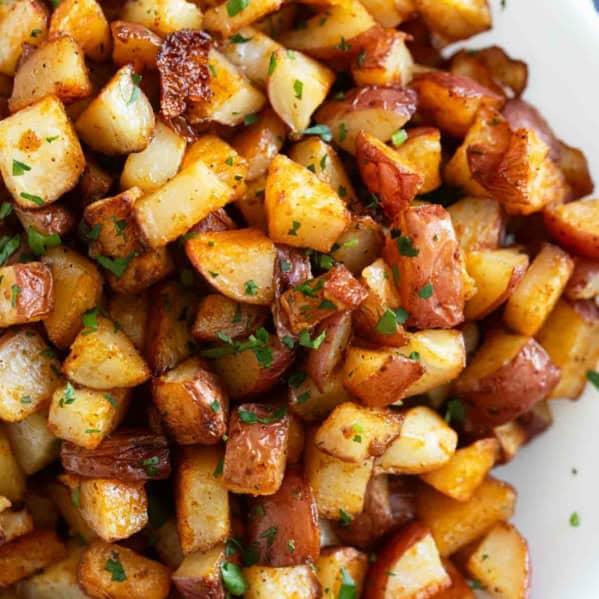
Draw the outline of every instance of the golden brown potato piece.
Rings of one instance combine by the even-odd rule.
[[[500,110],[506,101],[504,97],[468,78],[444,72],[428,72],[417,75],[410,84],[418,92],[418,108],[424,117],[442,130],[450,135],[460,138],[465,136],[475,117],[477,111],[482,107],[488,107]]]
[[[289,418],[284,407],[256,404],[242,404],[233,411],[230,418],[223,471],[224,485],[230,490],[237,493],[247,493],[255,495],[272,495],[280,488],[285,471],[289,425]]]
[[[147,294],[133,295],[128,295],[117,293],[110,298],[108,305],[108,310],[110,318],[115,322],[119,323],[125,333],[133,343],[138,350],[143,351],[145,345],[147,316],[149,308],[149,298]]]
[[[249,511],[248,540],[256,549],[260,557],[258,563],[269,566],[280,567],[300,565],[307,561],[316,562],[320,553],[320,539],[317,507],[310,487],[299,470],[290,468],[286,473],[280,488],[274,495],[256,498],[249,501]]]
[[[168,434],[173,437],[178,444],[183,445],[200,443],[206,445],[218,443],[226,431],[228,416],[228,399],[220,379],[206,368],[202,360],[198,358],[190,358],[152,382],[152,395]]]
[[[184,288],[178,282],[168,282],[153,288],[150,298],[150,306],[147,319],[145,338],[145,355],[152,372],[158,375],[174,367],[191,354],[193,343],[190,327],[196,307],[196,301],[195,294],[189,290]]]
[[[529,410],[535,403],[549,396],[560,380],[560,369],[552,361],[543,347],[532,338],[497,331],[490,332],[456,383],[455,392],[467,406],[468,418],[478,425],[499,425],[510,421]]]
[[[599,295],[599,261],[577,257],[574,260],[574,269],[564,291],[564,295],[571,300],[578,300],[593,299]]]
[[[475,579],[479,581],[484,589],[488,589],[493,596],[503,599],[524,599],[529,596],[531,581],[531,567],[527,542],[513,526],[504,522],[499,522],[488,532],[467,561],[466,567],[470,575]]]
[[[595,259],[599,259],[599,198],[580,200],[561,205],[549,206],[544,212],[544,223],[552,237],[569,250],[584,257]]]
[[[105,439],[95,448],[83,448],[68,441],[62,443],[60,452],[61,462],[65,470],[69,473],[97,479],[114,479],[127,482],[133,482],[168,478],[171,471],[167,438],[139,429],[121,429]]]
[[[431,532],[420,523],[414,522],[394,535],[377,555],[377,560],[370,567],[366,581],[364,599],[410,599],[418,597],[429,597],[449,586],[450,579],[443,566]]]
[[[429,472],[441,468],[451,460],[455,453],[458,438],[455,432],[436,412],[425,406],[416,406],[403,413],[400,435],[388,446],[382,455],[375,460],[375,472],[383,472],[393,474],[416,474]]]
[[[430,528],[441,556],[445,557],[454,553],[459,549],[478,538],[492,526],[499,521],[505,521],[509,519],[513,512],[516,495],[515,491],[509,484],[491,477],[487,477],[468,501],[460,502],[450,498],[427,486],[423,485],[419,492],[417,506],[418,516],[422,522]]]
[[[252,566],[242,570],[249,588],[244,594],[245,599],[263,599],[273,596],[279,599],[319,599],[322,595],[322,590],[313,568],[308,565],[299,565],[291,567],[277,568],[263,566]]]
[[[586,371],[594,369],[599,355],[599,311],[592,301],[581,301],[570,303],[562,299],[557,304],[537,336],[539,342],[548,353],[552,361],[561,371],[561,378],[551,393],[551,397],[575,399],[582,393],[586,382]]]
[[[328,547],[323,549],[316,563],[317,576],[321,586],[325,591],[324,597],[340,597],[343,585],[355,588],[356,596],[361,598],[368,564],[368,556],[352,547]]]
[[[452,328],[463,321],[464,291],[461,257],[459,247],[449,214],[442,206],[434,204],[423,204],[418,206],[412,206],[395,221],[395,225],[387,239],[385,250],[385,257],[388,264],[398,269],[401,284],[399,289],[403,308],[409,313],[408,324],[420,328]]]
[[[475,281],[476,293],[465,303],[465,314],[466,318],[473,320],[485,317],[507,300],[524,277],[527,270],[529,260],[527,255],[514,248],[507,248],[503,249],[484,249],[477,251],[471,251],[466,254],[465,265],[469,276]]]
[[[577,148],[571,147],[560,141],[560,149],[558,165],[565,177],[566,181],[574,194],[574,198],[578,199],[586,196],[592,194],[594,188],[594,184],[590,174],[588,163],[586,158],[582,151]]]
[[[526,87],[528,76],[528,67],[524,61],[513,59],[499,46],[491,46],[478,50],[460,50],[452,56],[449,69],[452,74],[468,77],[497,93],[507,95],[509,90],[513,96],[519,97]]]
[[[192,329],[192,334],[196,339],[204,341],[219,341],[218,333],[223,333],[233,339],[247,336],[264,323],[268,314],[267,310],[260,306],[236,302],[223,295],[217,294],[210,294],[201,299]]]
[[[398,437],[403,427],[403,420],[400,415],[387,409],[363,407],[353,402],[347,402],[337,406],[316,431],[315,438],[315,443],[319,450],[344,461],[362,463],[369,458],[382,455],[389,444]]]
[[[490,438],[477,441],[468,446],[458,449],[445,465],[431,472],[420,475],[421,479],[442,493],[459,501],[467,501],[471,498],[490,470],[494,465],[499,453],[499,442],[495,439]]]
[[[65,35],[46,42],[31,54],[19,68],[15,76],[11,97],[9,99],[9,109],[13,113],[24,108],[49,95],[54,95],[66,104],[91,95],[92,88],[83,54],[77,42],[70,37]]]
[[[120,16],[123,20],[144,25],[163,38],[170,33],[186,28],[193,29],[201,29],[202,21],[202,12],[199,6],[186,0],[172,0],[168,2],[156,2],[152,0],[127,0],[121,7]]]
[[[336,522],[334,529],[335,533],[343,543],[355,546],[365,550],[375,546],[381,538],[405,525],[415,518],[415,488],[412,480],[406,477],[390,477],[385,474],[373,475],[368,484],[365,498],[363,511],[353,517],[350,523]]]
[[[50,235],[57,234],[60,236],[66,235],[72,231],[76,226],[75,215],[66,207],[55,203],[43,208],[35,210],[27,209],[23,209],[17,206],[14,207],[16,215],[25,230],[28,231],[30,227],[36,231],[44,235]]]
[[[218,33],[223,37],[229,36],[238,30],[275,11],[281,6],[283,0],[265,0],[264,2],[256,3],[253,5],[245,5],[238,10],[228,7],[226,1],[209,9],[205,14],[203,24],[206,30]]]
[[[85,166],[85,159],[76,134],[59,99],[53,96],[49,96],[32,105],[0,121],[0,170],[6,187],[12,195],[16,203],[23,208],[35,209],[53,202],[74,187]],[[13,161],[23,165],[13,170]]]
[[[137,73],[145,70],[156,70],[156,61],[160,47],[162,43],[162,39],[146,27],[138,23],[122,21],[114,21],[110,23],[111,32],[114,42],[112,57],[114,63],[119,66],[131,63]]]
[[[221,567],[225,561],[225,546],[221,544],[206,552],[195,552],[187,555],[172,576],[173,583],[183,599],[196,599],[212,597],[217,599],[226,597],[221,575]]]
[[[341,233],[346,229],[350,221],[350,216],[343,201],[329,185],[323,182],[313,173],[283,155],[279,155],[270,163],[265,192],[265,207],[267,212],[269,235],[273,241],[297,247],[306,247],[327,253]],[[326,230],[321,227],[323,222],[327,222]]]
[[[0,418],[7,422],[19,422],[36,412],[48,406],[53,392],[60,383],[60,375],[58,357],[37,332],[31,329],[15,329],[7,330],[0,338]]]
[[[0,546],[0,588],[5,588],[21,580],[30,576],[39,570],[45,568],[66,557],[66,550],[63,544],[54,531],[46,530],[39,530],[19,537],[10,543]]]
[[[193,265],[206,279],[214,287],[229,298],[239,302],[262,305],[269,305],[274,297],[272,284],[275,256],[275,247],[272,241],[258,229],[238,229],[240,230],[210,232],[202,233],[186,241],[186,252]]]
[[[131,549],[97,540],[86,548],[81,558],[78,575],[79,583],[82,589],[92,598],[101,599],[107,597],[114,599],[167,599],[170,587],[170,570],[158,562],[143,557]]]
[[[53,311],[55,303],[53,278],[50,268],[41,262],[29,262],[25,264],[17,264],[0,268],[0,326],[6,327],[17,324],[31,323],[43,320]]]
[[[574,264],[569,255],[557,246],[550,244],[545,244],[535,258],[507,302],[503,318],[508,327],[517,333],[530,336],[535,335],[539,330],[559,299],[573,271]]]
[[[112,48],[112,40],[110,28],[101,6],[96,0],[62,0],[52,13],[49,30],[50,36],[65,34],[72,36],[81,47],[87,57],[96,61],[104,61],[110,56]]]
[[[392,220],[407,210],[414,197],[421,191],[425,178],[414,168],[400,157],[398,153],[362,129],[358,134],[355,141],[356,149],[356,156],[362,179],[370,192],[378,195],[381,200],[380,204],[388,218]]]
[[[461,247],[465,253],[478,250],[497,249],[503,236],[505,218],[501,206],[497,201],[487,198],[465,197],[452,204],[447,208],[457,237]]]
[[[356,137],[361,130],[366,130],[373,136],[383,142],[387,142],[412,116],[416,110],[417,94],[409,88],[381,88],[377,86],[366,86],[356,88],[348,92],[343,99],[326,101],[315,115],[316,122],[328,127],[336,143],[342,148],[351,153],[355,153],[355,143]]]
[[[182,448],[175,478],[175,489],[177,525],[183,553],[187,554],[197,551],[206,551],[215,545],[226,540],[230,532],[230,517],[228,492],[223,483],[223,454],[221,449],[216,447],[204,447],[197,445]]]
[[[414,5],[431,31],[450,42],[465,39],[491,28],[492,17],[489,5],[487,0],[414,0]]]

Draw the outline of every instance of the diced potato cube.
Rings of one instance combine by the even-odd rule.
[[[129,64],[118,70],[98,95],[76,119],[76,128],[83,141],[92,149],[101,153],[112,155],[127,154],[145,149],[149,143],[155,126],[155,119],[151,104],[139,85],[139,77]]]
[[[185,0],[127,0],[122,7],[120,17],[125,21],[142,24],[161,36],[165,36],[181,29],[202,29],[202,13],[200,8],[196,3]]]
[[[30,532],[33,530],[33,520],[30,514],[26,508],[14,509],[8,507],[0,512],[0,546]]]
[[[110,389],[103,391],[81,387],[76,387],[69,383],[58,388],[53,395],[48,418],[48,426],[51,432],[58,437],[87,448],[96,448],[104,438],[116,428],[124,416],[128,403],[128,389]]]
[[[491,27],[492,18],[488,0],[414,0],[415,7],[421,14],[423,19],[431,30],[449,41],[454,41],[468,38]]]
[[[75,504],[72,491],[65,480],[55,480],[50,483],[44,489],[51,501],[54,508],[57,509],[60,515],[65,521],[67,525],[68,533],[72,536],[80,538],[83,542],[88,543],[92,541],[97,537],[96,533],[92,530],[82,517],[80,510]]]
[[[282,5],[282,0],[264,0],[260,2],[251,3],[240,5],[241,9],[236,11],[230,10],[226,1],[211,8],[205,13],[204,26],[208,31],[220,33],[224,37],[228,36],[241,28],[250,24],[264,16],[277,10]]]
[[[186,598],[216,597],[225,596],[221,573],[221,566],[225,560],[225,546],[221,544],[205,552],[195,552],[187,555],[172,576],[173,583],[181,595]]]
[[[320,556],[316,562],[317,576],[324,593],[322,599],[332,599],[339,596],[343,584],[349,576],[354,583],[357,597],[360,597],[364,586],[364,581],[368,567],[368,556],[352,547],[326,547],[321,552]]]
[[[132,63],[136,72],[140,72],[144,70],[156,70],[156,61],[163,39],[149,29],[138,23],[131,23],[124,21],[112,21],[110,25],[114,44],[112,56],[113,61],[116,65],[121,66]]]
[[[344,203],[329,185],[319,180],[315,174],[282,155],[278,155],[270,165],[265,189],[265,203],[268,219],[269,235],[276,243],[283,243],[297,247],[305,247],[328,253],[338,237],[350,225],[350,217]],[[325,221],[328,225],[323,228]]]
[[[85,166],[85,159],[78,139],[60,100],[53,96],[48,96],[35,104],[16,113],[0,122],[0,170],[6,186],[19,206],[34,209],[54,201],[74,187]]]
[[[109,299],[108,310],[109,314],[112,320],[119,323],[125,333],[133,343],[138,350],[143,351],[145,344],[147,316],[149,308],[149,299],[147,294],[133,295],[115,294]]]
[[[249,587],[243,596],[247,599],[266,599],[274,597],[278,599],[318,599],[321,595],[321,588],[315,573],[309,565],[297,565],[297,566],[278,568],[262,566],[252,566],[243,570],[244,575]]]
[[[222,481],[222,469],[223,457],[222,450],[216,447],[183,447],[175,478],[175,490],[177,522],[182,551],[186,555],[196,551],[206,551],[228,538],[231,528],[228,492]]]

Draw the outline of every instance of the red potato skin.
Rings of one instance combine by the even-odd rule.
[[[546,398],[560,380],[560,370],[551,360],[541,345],[531,338],[511,361],[483,378],[466,384],[458,380],[455,389],[456,394],[463,402],[467,410],[467,420],[476,428],[494,427],[508,422],[530,410],[536,402]]]
[[[282,376],[292,363],[295,357],[295,352],[285,345],[277,338],[271,337],[269,343],[273,356],[272,364],[268,367],[261,367],[258,377],[251,392],[247,397],[253,397],[267,391],[277,384]]]
[[[352,310],[356,308],[366,299],[368,292],[351,273],[344,265],[337,265],[328,272],[324,286],[324,297],[344,306],[347,310]]]
[[[429,532],[428,528],[419,522],[413,522],[401,530],[394,536],[390,540],[377,555],[377,560],[370,566],[364,588],[363,599],[393,599],[387,592],[387,585],[389,578],[388,572],[392,571],[395,564],[410,547],[422,540]],[[422,598],[433,596],[435,591],[436,593],[446,587],[442,586],[434,590],[432,594],[422,595]]]
[[[575,267],[572,275],[564,292],[565,296],[571,300],[592,299],[599,294],[599,260],[592,260],[584,258],[575,258]]]
[[[325,383],[342,359],[344,351],[350,341],[352,321],[351,312],[341,311],[331,316],[320,323],[313,336],[317,336],[326,331],[325,339],[318,349],[310,351],[305,366],[305,371],[315,382],[320,391],[324,392]]]
[[[401,284],[399,288],[402,304],[410,315],[407,324],[420,329],[433,328],[452,328],[462,323],[464,319],[464,299],[463,276],[460,249],[449,214],[442,206],[434,204],[424,204],[409,208],[396,223],[396,229],[411,239],[413,247],[419,250],[418,255],[411,257],[401,255],[397,244],[398,238],[388,237],[385,249],[385,257],[390,265],[398,265]],[[429,283],[433,286],[432,296],[424,299],[418,294]]]
[[[583,231],[576,228],[575,224],[561,217],[558,211],[548,207],[543,213],[544,223],[550,234],[562,246],[581,256],[595,260],[599,260],[599,236],[589,231]],[[599,204],[599,200],[595,201]]]
[[[54,308],[54,292],[52,271],[47,265],[39,262],[32,262],[25,264],[14,265],[16,285],[20,288],[16,301],[17,315],[19,322],[28,322],[41,320],[50,314]]]
[[[385,474],[371,477],[367,487],[363,512],[353,517],[350,525],[344,526],[338,523],[334,523],[334,529],[336,534],[343,543],[367,550],[372,548],[382,537],[414,520],[416,512],[416,487],[408,477],[389,477]]]
[[[300,470],[291,466],[287,471],[280,489],[273,495],[255,498],[249,501],[249,520],[247,532],[248,543],[256,545],[260,558],[259,564],[274,567],[288,567],[316,561],[320,553],[320,534],[317,508],[310,485],[305,480]],[[275,527],[276,534],[268,535]],[[289,549],[291,541],[293,549]]]
[[[356,136],[356,158],[362,178],[369,191],[380,196],[381,200],[381,206],[388,217],[393,219],[408,208],[411,202],[420,190],[424,182],[424,178],[419,174],[408,169],[398,161],[394,161],[391,157],[369,142],[367,136],[363,130]]]
[[[154,480],[170,478],[171,468],[168,443],[164,436],[141,430],[119,430],[106,439],[95,449],[87,449],[64,440],[61,447],[61,459],[64,469],[69,473],[92,478],[114,478],[122,481],[133,482],[144,480]],[[143,461],[158,457],[158,463],[144,467]]]

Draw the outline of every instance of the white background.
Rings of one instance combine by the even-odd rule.
[[[496,474],[514,484],[519,492],[515,523],[528,539],[532,554],[533,584],[531,599],[599,599],[599,392],[588,387],[583,398],[576,402],[552,401],[555,423],[548,432],[523,450],[509,466],[495,470]],[[539,108],[559,137],[569,144],[583,149],[590,163],[595,182],[599,187],[599,14],[594,10],[592,0],[507,0],[503,11],[498,0],[492,0],[494,30],[466,41],[466,47],[478,48],[495,43],[502,46],[514,57],[525,60],[529,66],[529,85],[523,97]],[[569,515],[575,511],[581,516],[580,528],[569,526]],[[578,475],[572,475],[571,468],[577,468]]]

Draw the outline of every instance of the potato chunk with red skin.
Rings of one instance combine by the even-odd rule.
[[[228,412],[228,399],[223,385],[218,376],[211,372],[200,358],[192,357],[152,382],[152,393],[154,402],[158,409],[167,432],[181,445],[186,445],[198,443],[208,445],[218,443],[226,431]]]
[[[593,260],[584,258],[576,257],[574,261],[574,269],[572,275],[568,281],[564,294],[569,300],[578,300],[593,299],[599,295],[599,260]]]
[[[455,390],[466,406],[468,419],[478,426],[497,426],[510,421],[529,410],[535,403],[547,397],[558,383],[560,378],[560,370],[552,361],[541,345],[531,338],[495,331],[489,334],[456,383]]]
[[[500,110],[505,103],[505,98],[471,79],[445,72],[435,71],[420,74],[414,78],[410,85],[418,94],[418,110],[425,118],[443,131],[455,137],[463,137],[474,120],[477,111],[483,105]]]
[[[231,415],[223,469],[223,480],[226,487],[233,492],[257,495],[272,495],[280,488],[285,471],[289,429],[289,419],[285,408],[280,408],[258,404],[241,404]]]
[[[377,555],[377,560],[370,566],[365,586],[364,599],[416,599],[420,597],[429,597],[449,586],[451,582],[441,562],[440,556],[430,531],[422,523],[416,522],[409,525],[396,534]]]
[[[292,566],[316,561],[320,553],[320,537],[317,507],[310,487],[300,470],[291,467],[286,473],[280,488],[275,494],[250,500],[249,505],[248,540],[251,545],[255,545],[260,557],[259,564],[277,567]]]
[[[442,206],[433,204],[424,204],[417,206],[412,206],[395,221],[395,228],[387,240],[385,252],[386,261],[393,267],[398,267],[401,284],[399,289],[403,308],[409,312],[408,324],[418,328],[453,328],[464,320],[464,289],[461,256],[458,243],[449,214]]]

